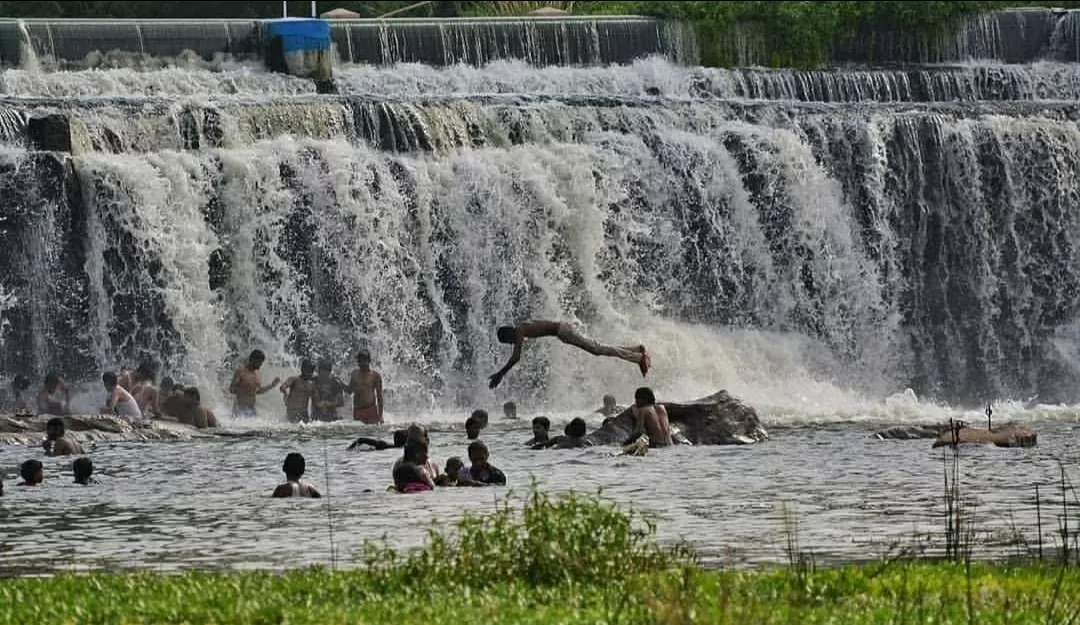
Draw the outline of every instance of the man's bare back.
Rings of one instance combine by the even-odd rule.
[[[643,434],[648,435],[650,447],[658,447],[669,446],[673,444],[667,411],[664,406],[656,403],[654,394],[651,389],[645,387],[637,389],[635,393],[635,403],[631,408],[631,414],[634,424],[634,438]]]

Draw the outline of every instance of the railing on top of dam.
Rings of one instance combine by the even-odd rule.
[[[562,17],[330,20],[332,41],[339,61],[349,63],[383,64],[409,62],[443,65],[462,63],[480,65],[499,59],[521,59],[536,65],[598,65],[630,62],[643,56],[662,55],[677,63],[695,64],[697,47],[692,28],[682,24],[635,16],[591,17]],[[160,20],[0,19],[0,66],[15,67],[39,61],[50,67],[78,68],[97,65],[96,55],[116,53],[164,58],[176,58],[187,52],[208,61],[224,55],[239,59],[262,59],[267,44],[264,20]]]

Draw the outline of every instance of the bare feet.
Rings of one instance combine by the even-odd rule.
[[[646,376],[651,366],[651,359],[644,345],[639,346],[642,355],[641,359],[638,364],[643,377]]]

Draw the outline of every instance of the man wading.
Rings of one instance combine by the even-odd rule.
[[[579,348],[595,356],[615,357],[637,364],[643,376],[647,374],[651,364],[651,360],[644,345],[624,347],[603,345],[578,333],[571,324],[563,322],[536,320],[526,322],[515,326],[502,326],[497,329],[497,339],[501,343],[514,345],[513,350],[509,360],[504,367],[490,377],[489,388],[494,389],[499,385],[502,379],[520,360],[522,346],[525,340],[543,337],[556,337],[562,342]]]

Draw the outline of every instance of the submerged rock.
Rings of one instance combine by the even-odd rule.
[[[997,428],[988,429],[964,427],[959,428],[954,432],[947,429],[933,442],[932,448],[963,444],[974,444],[993,445],[999,447],[1034,447],[1037,443],[1037,436],[1033,428],[1020,424],[1007,424]]]
[[[64,417],[67,435],[78,442],[105,440],[128,441],[187,439],[200,436],[213,436],[213,434],[201,431],[191,426],[172,421],[160,420],[151,420],[145,423],[132,423],[124,419],[110,415],[72,415]],[[35,417],[25,418],[16,418],[8,416],[0,416],[0,444],[20,444],[35,445],[44,440],[46,425],[52,415],[40,415]]]
[[[719,445],[750,444],[767,440],[769,435],[761,425],[756,411],[735,398],[725,391],[721,390],[713,395],[687,403],[659,402],[666,408],[671,424],[677,426],[690,442],[697,445]],[[601,427],[586,437],[593,445],[606,445],[622,443],[631,435],[632,419],[628,408],[614,417],[607,419]]]

